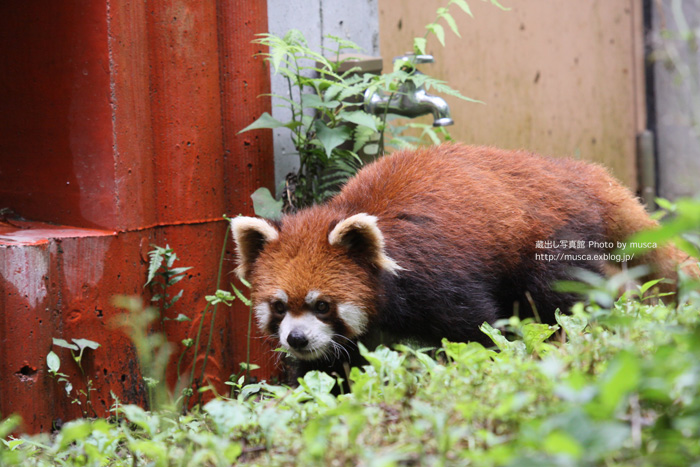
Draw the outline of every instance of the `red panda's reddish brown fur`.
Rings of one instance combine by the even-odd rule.
[[[315,363],[350,358],[348,340],[356,340],[376,329],[437,344],[440,339],[488,341],[479,330],[480,325],[517,312],[522,316],[532,315],[534,304],[541,319],[552,322],[555,309],[567,310],[576,297],[551,291],[552,282],[572,278],[572,266],[603,274],[620,266],[597,259],[548,261],[537,255],[562,253],[554,248],[538,248],[538,241],[583,241],[586,247],[563,251],[584,256],[610,253],[633,233],[657,226],[634,196],[599,165],[567,159],[549,159],[531,153],[455,144],[394,153],[363,168],[330,202],[284,217],[279,224],[248,218],[233,220],[239,256],[239,273],[252,282],[252,297],[261,331],[277,337],[300,359]],[[640,261],[651,265],[656,276],[675,280],[680,254],[672,245],[648,253]],[[615,248],[599,247],[605,242],[613,243]]]

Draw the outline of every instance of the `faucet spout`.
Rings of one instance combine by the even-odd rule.
[[[441,97],[429,94],[423,90],[415,94],[418,105],[427,109],[432,113],[434,119],[433,124],[434,127],[439,127],[453,125],[454,123],[451,117],[449,106],[445,100]]]
[[[443,98],[427,93],[423,85],[416,86],[414,82],[409,80],[404,83],[394,94],[388,94],[382,91],[374,92],[368,89],[364,96],[366,112],[377,115],[383,115],[385,112],[410,118],[414,118],[423,115],[432,114],[434,119],[433,126],[437,127],[448,126],[454,123],[451,117],[449,106]],[[408,55],[397,57],[393,60],[411,60],[412,65],[419,63],[430,63],[434,60],[432,56],[423,55],[415,56]],[[407,65],[416,74],[422,74],[412,66]]]
[[[454,123],[451,117],[449,106],[445,100],[441,97],[429,94],[421,87],[416,89],[412,82],[408,82],[392,96],[383,92],[371,92],[368,90],[365,94],[365,111],[377,115],[383,115],[385,112],[410,118],[414,118],[424,115],[432,114],[434,119],[433,126],[438,127],[451,125]]]

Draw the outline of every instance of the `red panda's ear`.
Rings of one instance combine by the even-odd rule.
[[[249,275],[253,264],[266,244],[279,238],[279,234],[276,228],[266,221],[259,218],[239,216],[231,220],[231,227],[236,247],[238,262],[236,273],[239,277],[249,280]]]
[[[403,268],[398,265],[393,259],[386,255],[384,248],[384,238],[382,233],[377,224],[377,217],[362,213],[347,218],[339,222],[332,230],[329,234],[328,239],[331,246],[340,246],[355,254],[362,256],[376,266],[394,274]]]

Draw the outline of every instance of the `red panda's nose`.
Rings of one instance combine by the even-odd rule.
[[[300,350],[307,346],[308,342],[307,338],[303,332],[295,329],[288,334],[287,341],[290,346],[295,349]]]

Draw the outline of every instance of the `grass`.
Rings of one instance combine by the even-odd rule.
[[[700,466],[700,282],[681,274],[680,306],[663,304],[668,297],[652,296],[654,281],[640,286],[616,298],[621,278],[590,280],[579,292],[589,297],[589,304],[578,303],[570,314],[558,315],[555,327],[515,318],[481,328],[495,343],[490,349],[476,343],[443,343],[440,349],[424,350],[403,346],[362,351],[369,365],[350,370],[351,393],[335,396],[330,393],[335,379],[323,373],[307,373],[296,388],[265,384],[245,384],[247,367],[233,379],[230,398],[219,397],[184,415],[179,407],[185,394],[176,402],[160,382],[170,349],[160,334],[144,335],[150,318],[134,300],[124,306],[132,312],[124,316],[139,351],[143,372],[151,380],[153,411],[115,401],[110,419],[85,418],[68,422],[57,433],[12,437],[20,422],[14,415],[0,422],[0,466],[208,466],[257,465],[390,466],[394,465],[559,466],[599,465],[614,466]],[[666,207],[673,217],[654,232],[638,234],[660,242],[671,239],[696,258],[700,252],[700,200],[683,200]],[[208,304],[230,303],[234,295],[221,291],[207,298]],[[61,363],[50,357],[47,362],[57,375]],[[181,270],[172,269],[164,278],[168,285]],[[154,263],[149,280],[156,276],[160,266]],[[163,287],[163,304],[173,302]]]
[[[11,417],[0,424],[0,465],[132,466],[247,465],[358,465],[379,466],[402,465],[687,465],[700,461],[700,302],[697,292],[689,294],[691,303],[678,307],[619,299],[609,308],[578,304],[571,315],[560,315],[557,327],[512,319],[500,325],[507,333],[485,326],[495,345],[489,349],[475,343],[445,343],[434,353],[405,347],[364,351],[369,365],[351,370],[352,393],[336,397],[329,393],[335,380],[323,373],[308,373],[296,389],[265,384],[234,385],[236,398],[216,398],[197,411],[183,415],[173,408],[149,413],[136,406],[114,403],[112,419],[82,419],[66,423],[58,433],[15,438],[8,435],[18,422]]]

